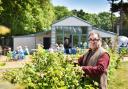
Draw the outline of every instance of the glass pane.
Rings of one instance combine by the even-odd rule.
[[[87,27],[81,27],[82,31],[82,34],[86,34],[87,32]]]
[[[86,40],[87,43],[86,34],[82,34],[81,40],[83,44]]]
[[[63,44],[63,36],[61,34],[57,34],[56,37],[56,42],[59,44]]]
[[[56,34],[62,34],[63,32],[63,30],[61,29],[56,29]]]
[[[78,47],[78,35],[74,35],[73,38],[73,43],[74,47]]]

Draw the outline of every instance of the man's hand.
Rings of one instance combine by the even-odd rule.
[[[82,71],[82,67],[78,66],[74,68],[77,69],[75,70]]]

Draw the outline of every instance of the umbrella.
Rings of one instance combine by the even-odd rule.
[[[2,35],[6,35],[4,34],[10,33],[10,29],[4,26],[0,25],[0,34]]]
[[[128,44],[128,38],[125,36],[119,36],[118,39],[118,43],[120,47],[122,44],[125,46]]]

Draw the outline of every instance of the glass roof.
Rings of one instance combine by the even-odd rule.
[[[64,32],[77,33],[82,33],[82,31],[81,27],[56,27],[56,30],[62,30],[63,31],[64,29]]]

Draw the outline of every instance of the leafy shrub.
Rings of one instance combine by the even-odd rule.
[[[8,72],[7,71],[4,75],[4,78],[8,80],[12,83],[15,83],[20,84],[26,86],[25,88],[28,89],[83,89],[81,83],[80,84],[80,79],[83,74],[83,73],[78,67],[74,67],[73,63],[69,63],[71,62],[67,61],[68,57],[60,53],[54,52],[56,53],[51,53],[46,51],[40,47],[39,47],[37,51],[38,52],[35,52],[33,56],[33,60],[32,63],[26,64],[26,66],[19,70],[20,69],[16,69],[12,71]],[[86,85],[86,87],[91,87],[91,85]]]
[[[71,62],[69,62],[69,58],[74,59],[74,58],[78,58],[81,54],[73,55],[68,55],[68,56],[61,53],[56,52],[52,53],[48,52],[40,47],[39,47],[37,51],[33,55],[33,59],[32,63],[26,64],[23,68],[19,69],[15,69],[5,73],[4,75],[4,79],[8,80],[12,83],[15,83],[19,85],[19,84],[25,86],[25,89],[95,89],[93,85],[90,82],[89,84],[89,80],[85,79],[84,81],[80,78],[83,76],[83,72],[81,70],[80,71],[78,66],[74,67],[74,64]],[[110,62],[109,73],[109,77],[110,79],[112,75],[117,65],[118,65],[117,60],[119,60],[119,56],[116,52],[110,51],[109,53],[111,58]],[[96,85],[98,84],[96,83],[95,83]]]
[[[113,75],[113,74],[118,67],[119,67],[121,60],[120,56],[117,51],[113,50],[115,51],[112,50],[109,50],[110,60],[109,71],[108,69],[109,81]]]

